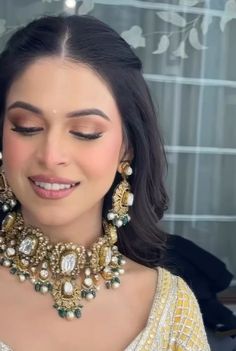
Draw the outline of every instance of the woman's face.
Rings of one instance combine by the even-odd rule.
[[[121,119],[114,99],[106,84],[94,71],[82,64],[75,63],[59,58],[42,58],[32,63],[18,79],[14,81],[7,96],[3,135],[3,164],[8,182],[22,206],[23,210],[38,222],[47,225],[58,225],[68,223],[83,215],[101,215],[104,196],[112,185],[118,166],[123,154],[122,131]]]

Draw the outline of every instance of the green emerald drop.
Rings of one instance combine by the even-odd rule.
[[[82,298],[86,298],[87,293],[85,292],[87,291],[83,290],[81,292],[81,296]]]
[[[59,309],[58,312],[59,316],[63,318],[65,318],[67,314],[67,312],[63,309]]]
[[[128,217],[129,216],[126,216],[122,218],[123,225],[125,225],[129,222]]]
[[[111,282],[110,281],[106,281],[105,285],[107,289],[110,289],[111,287]]]
[[[16,268],[11,268],[10,271],[11,274],[16,274],[17,270]]]
[[[80,318],[81,316],[81,310],[80,309],[76,309],[74,312],[74,313],[76,317],[76,318]]]
[[[37,283],[35,285],[35,290],[38,292],[40,292],[41,284]]]

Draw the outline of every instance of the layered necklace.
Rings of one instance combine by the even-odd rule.
[[[102,280],[107,288],[118,288],[120,284],[120,275],[124,273],[124,267],[125,261],[115,244],[117,240],[117,233],[114,225],[103,221],[103,234],[88,250],[83,246],[69,242],[69,243],[60,242],[55,244],[51,243],[48,237],[38,228],[25,224],[22,216],[20,212],[13,212],[7,214],[2,223],[2,227],[0,233],[0,264],[9,268],[11,274],[15,275],[22,282],[28,280],[33,284],[35,291],[43,294],[50,293],[54,301],[53,307],[57,310],[59,316],[68,320],[81,317],[81,312],[83,305],[83,300],[94,300],[98,291]]]

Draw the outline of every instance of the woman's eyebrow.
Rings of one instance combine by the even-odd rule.
[[[97,115],[102,117],[107,120],[110,121],[110,119],[102,110],[95,108],[90,108],[86,109],[83,109],[70,112],[65,115],[70,118],[77,117],[93,115]],[[16,101],[7,108],[7,111],[11,110],[15,108],[19,108],[24,109],[40,116],[42,116],[44,115],[43,111],[39,108],[29,103],[21,101]]]

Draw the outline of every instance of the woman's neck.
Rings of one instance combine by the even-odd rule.
[[[46,225],[40,222],[35,218],[26,210],[22,209],[22,215],[24,219],[25,223],[37,227],[49,238],[52,243],[63,242],[71,242],[79,244],[84,246],[87,248],[91,246],[98,238],[103,233],[102,224],[102,218],[101,209],[98,214],[98,212],[93,214],[89,213],[84,214],[67,223],[56,225],[55,223],[52,225]]]

